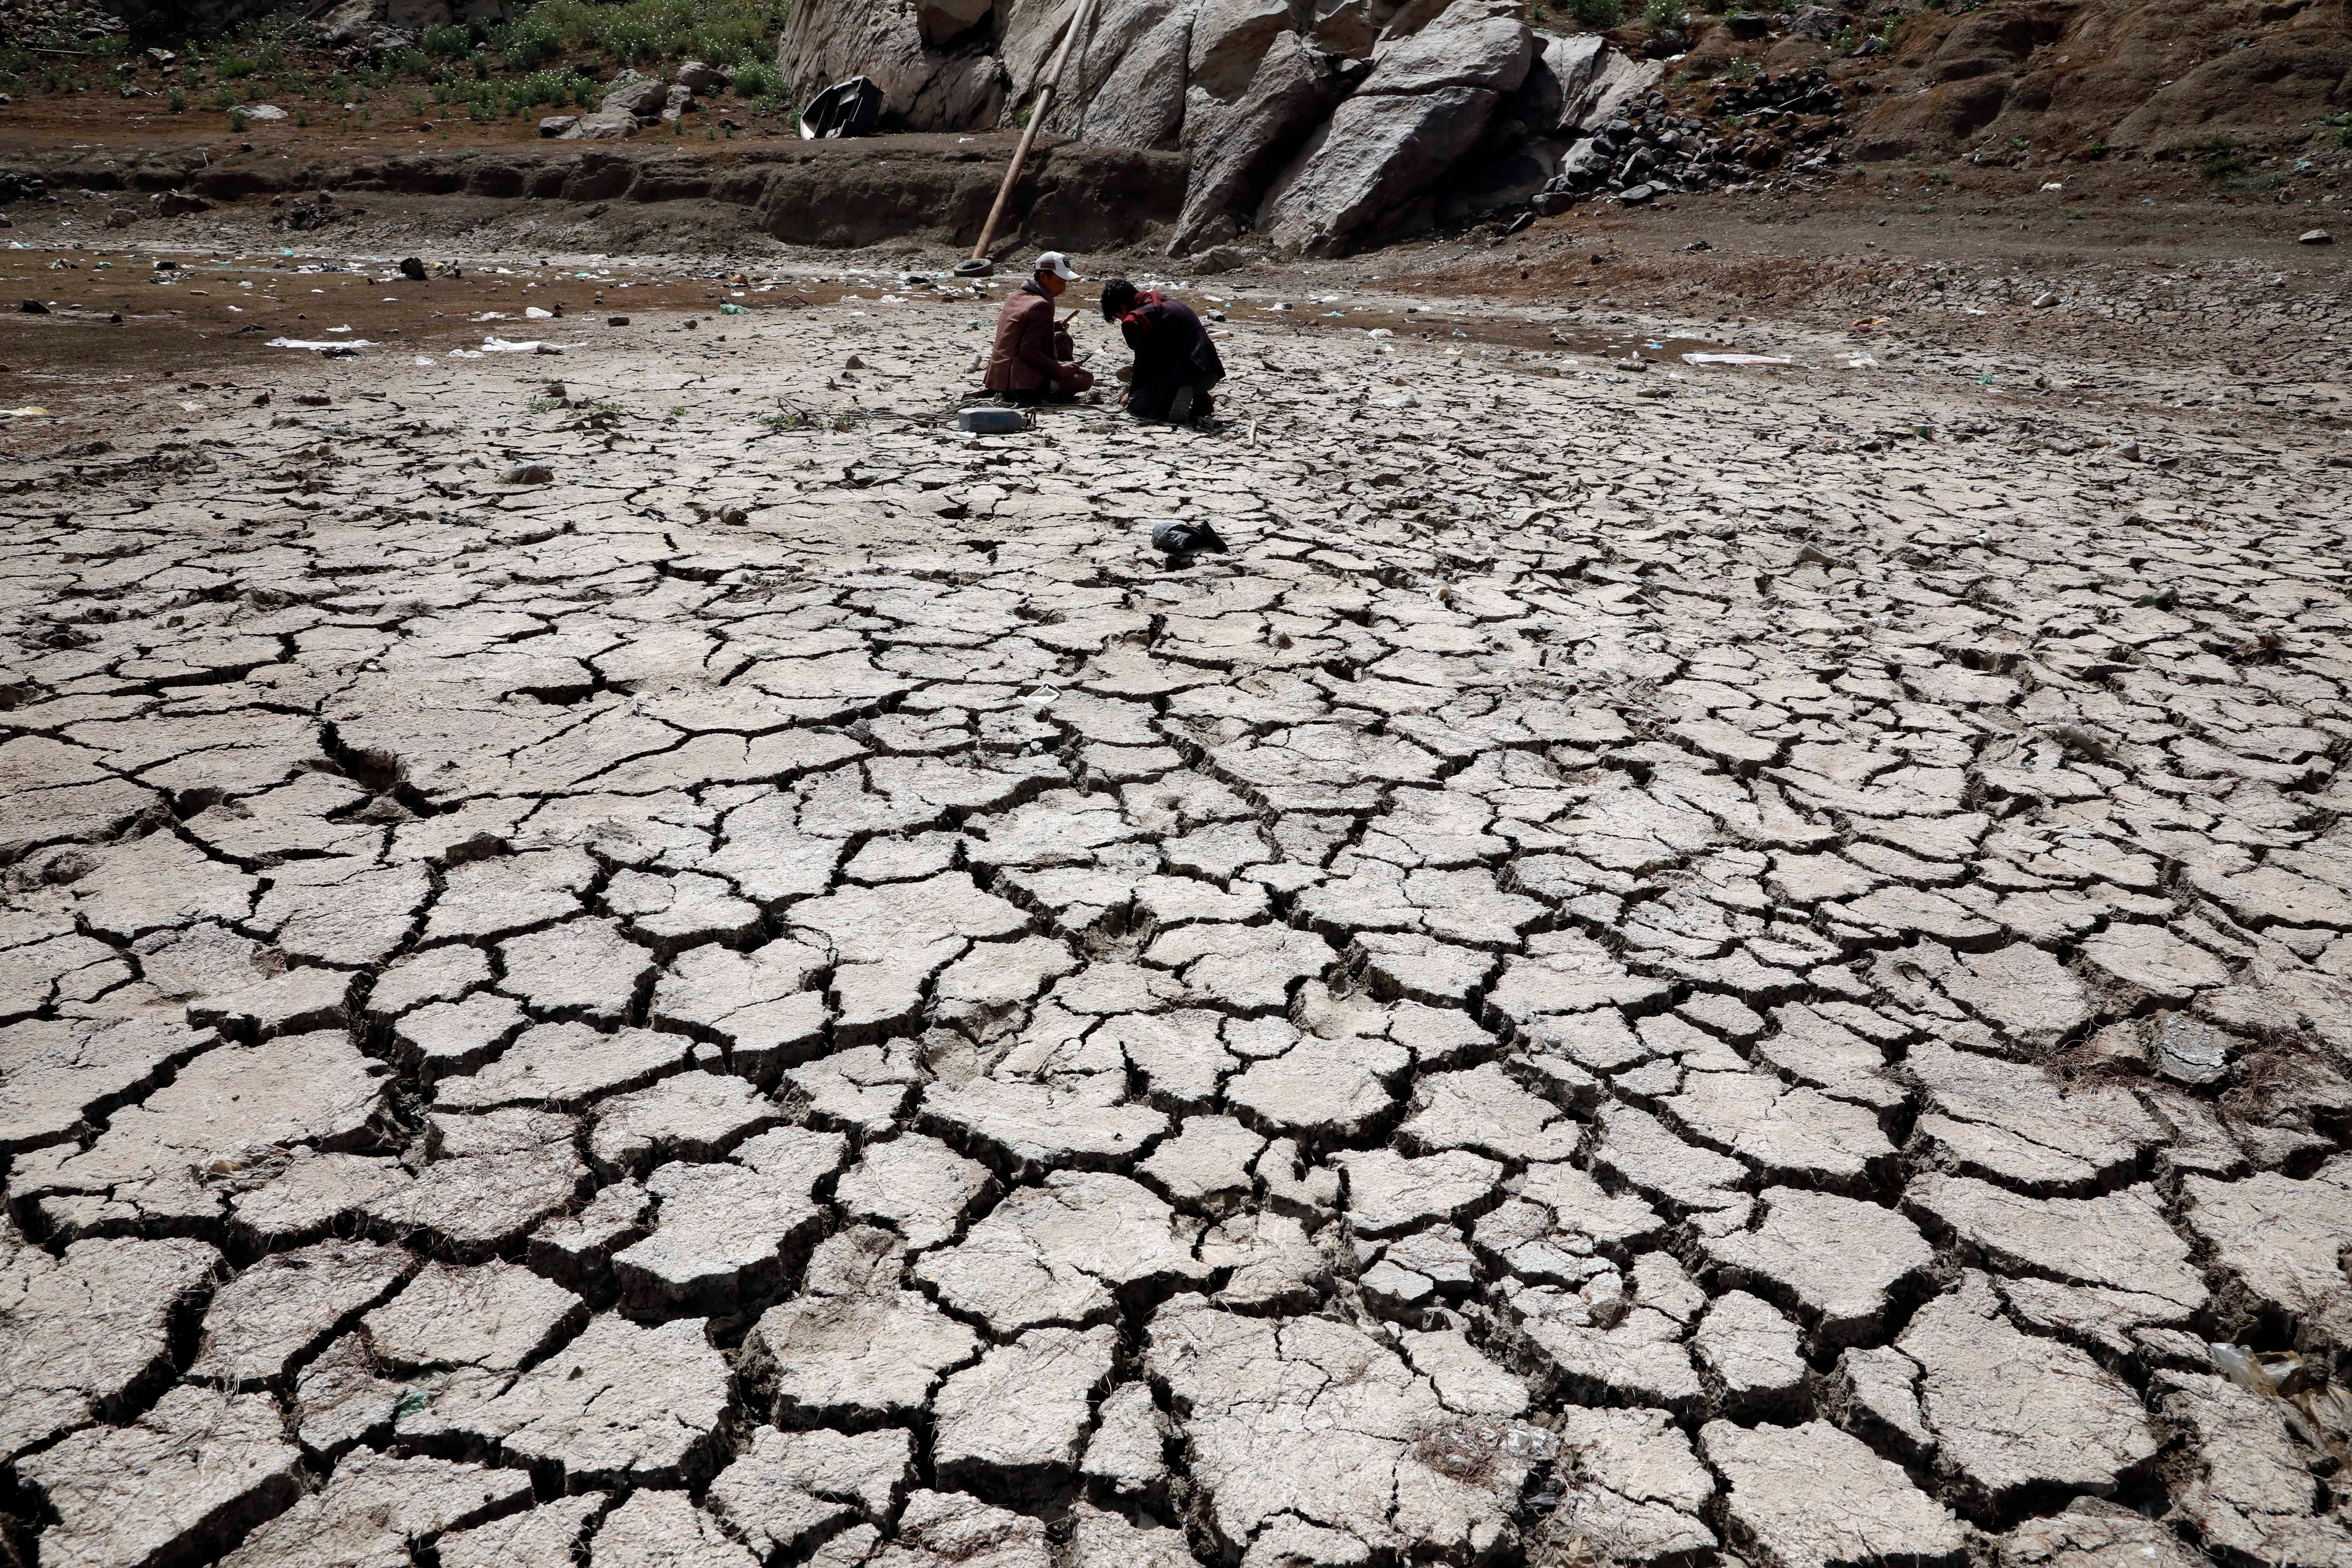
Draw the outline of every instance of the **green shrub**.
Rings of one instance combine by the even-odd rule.
[[[1570,17],[1582,26],[1598,30],[1617,26],[1624,21],[1622,0],[1566,0],[1565,10]]]
[[[183,89],[175,87],[170,92],[167,100],[170,112],[177,114],[185,112],[189,102],[186,92]]]
[[[241,109],[230,110],[228,117],[229,129],[234,132],[242,133],[248,129],[249,121]]]
[[[1679,0],[1647,0],[1643,13],[1644,21],[1653,32],[1669,29],[1679,29],[1686,25],[1687,17]]]
[[[257,68],[257,61],[247,58],[230,58],[222,60],[217,67],[219,75],[226,79],[239,79],[252,75]]]
[[[235,95],[226,86],[215,89],[209,101],[210,107],[217,110],[226,111],[236,106]]]
[[[726,67],[765,58],[784,25],[789,0],[538,0],[524,15],[490,34],[493,44],[509,53],[520,45],[537,49],[538,61],[558,52],[572,56],[599,54],[625,64],[691,57]]]
[[[773,65],[754,60],[735,67],[732,86],[737,97],[761,99],[779,97],[785,88],[782,72]]]
[[[471,39],[467,29],[462,26],[444,25],[424,28],[421,41],[423,51],[428,56],[438,58],[453,58],[466,54],[471,47]]]

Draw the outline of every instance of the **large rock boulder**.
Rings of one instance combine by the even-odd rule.
[[[942,49],[927,38],[955,25],[950,0],[800,0],[792,8],[776,59],[791,101],[803,102],[828,85],[859,75],[870,78],[884,95],[883,123],[891,128],[925,131],[980,129],[995,125],[1004,99],[999,61],[984,50],[985,37]],[[981,31],[976,21],[964,29],[964,37]]]
[[[1188,58],[1189,82],[1221,97],[1234,97],[1245,90],[1275,39],[1293,32],[1293,18],[1288,0],[1203,0],[1192,29]]]
[[[1160,150],[1174,150],[1184,118],[1189,52],[1199,0],[1102,0],[1086,32],[1075,47],[1043,130],[1099,144]],[[1019,38],[1021,73],[1005,108],[1017,115],[1017,104],[1034,99],[1030,69],[1040,81],[1051,50],[1032,58],[1034,46],[1055,41],[1055,30],[1034,33],[1025,27]]]
[[[1257,226],[1282,251],[1323,256],[1342,254],[1365,231],[1412,227],[1417,216],[1411,207],[1455,162],[1476,146],[1502,95],[1487,89],[1452,85],[1423,95],[1359,95],[1342,103],[1277,179],[1259,211]]]
[[[1181,139],[1192,165],[1184,205],[1169,247],[1171,255],[1184,255],[1227,238],[1236,215],[1250,210],[1267,184],[1338,102],[1344,89],[1334,60],[1293,34],[1277,38],[1267,50],[1246,89],[1229,103],[1201,88],[1189,93]]]
[[[1456,163],[1480,148],[1500,105],[1517,100],[1538,55],[1535,35],[1496,0],[1457,0],[1416,31],[1385,41],[1375,50],[1373,68],[1355,96],[1343,102],[1275,182],[1259,211],[1257,226],[1284,251],[1335,256],[1369,235],[1405,230],[1427,223],[1436,209],[1428,193]],[[1527,171],[1514,170],[1507,179],[1513,187],[1524,184]],[[1408,17],[1401,11],[1391,27]]]
[[[1376,50],[1374,69],[1359,90],[1365,95],[1425,94],[1451,87],[1475,88],[1502,94],[1517,93],[1526,79],[1536,56],[1535,34],[1501,6],[1459,0],[1436,19],[1412,35],[1386,45]]]

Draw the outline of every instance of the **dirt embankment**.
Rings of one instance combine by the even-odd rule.
[[[1757,38],[1725,22],[1701,23],[1699,41],[1677,69],[1685,86],[1737,73],[1750,65],[1776,72],[1827,61],[1850,106],[1847,154],[1864,161],[1948,157],[2223,160],[2334,153],[2345,144],[2337,133],[2352,106],[2352,34],[2345,0],[2049,0],[1908,12],[1892,4],[1844,6],[1832,0],[1828,9],[1805,7],[1811,21]]]
[[[855,142],[784,142],[700,153],[623,147],[472,148],[339,156],[303,153],[296,142],[217,156],[204,147],[123,153],[83,149],[0,155],[0,187],[11,177],[43,180],[51,188],[126,193],[143,215],[151,195],[178,190],[217,204],[264,201],[318,192],[562,201],[577,205],[714,203],[743,209],[751,226],[783,243],[839,247],[918,235],[968,245],[976,240],[1014,145],[1013,135],[991,134],[895,137]],[[1181,202],[1185,164],[1181,155],[1041,141],[1016,188],[1001,240],[1016,244],[1031,232],[1052,233],[1065,245],[1110,248],[1134,243],[1150,226],[1172,220]]]

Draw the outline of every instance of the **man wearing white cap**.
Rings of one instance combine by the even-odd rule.
[[[1072,363],[1075,346],[1064,322],[1055,321],[1055,302],[1078,277],[1062,252],[1047,251],[1038,257],[1031,279],[1006,299],[1001,310],[984,384],[986,389],[1017,404],[1068,400],[1095,384],[1092,374]]]

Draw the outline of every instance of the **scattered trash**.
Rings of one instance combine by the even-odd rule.
[[[542,463],[527,462],[516,464],[508,469],[502,479],[502,483],[522,486],[551,483],[554,477],[551,468]]]
[[[606,324],[613,327],[624,327],[630,324],[631,319],[625,315],[614,315],[607,318]]]
[[[1711,251],[1713,247],[1710,242],[1702,237],[1679,247],[1684,252],[1701,252]]]
[[[1202,552],[1225,552],[1227,547],[1210,523],[1171,520],[1155,526],[1151,537],[1152,545],[1171,557],[1183,557]]]
[[[1734,353],[1693,352],[1685,353],[1681,356],[1687,364],[1764,365],[1787,365],[1794,363],[1788,357]]]
[[[993,407],[974,407],[962,410],[957,421],[961,429],[975,434],[994,435],[1013,434],[1030,428],[1030,416],[1019,409]]]
[[[425,281],[427,275],[425,265],[420,258],[411,257],[402,259],[398,264],[398,270],[404,277],[412,280]]]
[[[29,314],[47,314],[51,313],[48,307],[44,303],[35,299],[26,299],[22,301],[20,312]]]
[[[481,353],[526,353],[546,354],[560,354],[562,351],[561,346],[541,341],[513,342],[492,336],[485,339],[481,347]]]
[[[2305,232],[2298,237],[2298,244],[2309,246],[2326,246],[2334,243],[2332,235],[2326,229],[2316,227]]]
[[[525,308],[524,315],[526,319],[541,320],[553,319],[553,311],[534,306]]]
[[[48,411],[43,407],[29,405],[17,408],[0,410],[0,416],[14,417],[32,417],[47,416]]]
[[[745,315],[749,313],[747,307],[729,302],[722,302],[719,307],[719,310],[722,315]]]
[[[268,341],[265,346],[315,352],[333,357],[346,357],[355,354],[359,350],[373,346],[371,341],[355,339],[347,341],[306,340],[280,337]]]

